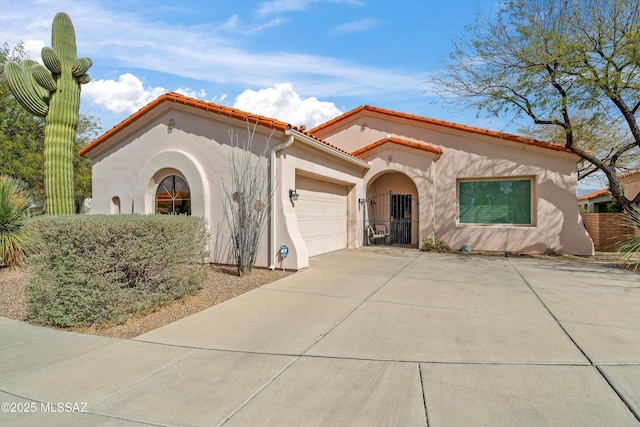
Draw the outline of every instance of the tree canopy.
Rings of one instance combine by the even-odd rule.
[[[509,0],[502,3],[494,15],[479,14],[474,24],[467,26],[464,35],[453,40],[454,50],[445,61],[446,68],[431,79],[435,87],[447,100],[497,116],[528,117],[534,126],[526,130],[534,136],[546,135],[582,158],[585,163],[581,177],[600,170],[606,177],[613,197],[627,211],[634,202],[625,198],[617,176],[626,167],[636,167],[640,151],[640,128],[638,124],[638,111],[640,107],[640,7],[636,0],[593,0],[587,3],[581,0]]]
[[[4,42],[0,50],[0,174],[9,175],[24,181],[31,187],[44,193],[44,121],[41,117],[33,116],[20,105],[11,94],[3,72],[6,61],[22,61],[26,55],[21,43],[12,49]],[[101,126],[98,119],[88,114],[80,113],[75,143],[74,176],[75,197],[77,201],[91,197],[91,161],[80,157],[77,153],[80,149],[92,141],[101,132]]]

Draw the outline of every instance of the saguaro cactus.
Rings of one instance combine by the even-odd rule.
[[[5,76],[12,93],[21,105],[34,115],[46,118],[44,147],[45,167],[45,193],[48,213],[53,215],[62,214],[71,214],[75,212],[73,174],[74,143],[78,121],[80,98],[80,85],[90,81],[90,77],[86,73],[93,63],[89,58],[77,58],[75,32],[70,18],[66,13],[60,12],[54,18],[52,26],[52,47],[43,47],[41,54],[45,67],[32,60],[25,60],[20,64],[10,61],[5,64]]]

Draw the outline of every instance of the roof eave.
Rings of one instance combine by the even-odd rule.
[[[519,143],[528,146],[532,146],[572,155],[579,158],[574,152],[563,146],[531,138],[470,126],[455,123],[411,114],[394,111],[367,105],[358,107],[324,123],[316,127],[308,132],[312,134],[323,131],[360,113],[367,112],[384,115],[405,120],[414,121],[430,125],[447,128],[455,131],[471,133],[506,141]]]
[[[371,166],[369,163],[346,152],[334,148],[306,134],[295,129],[290,129],[285,131],[285,134],[294,136],[295,140],[300,142],[305,145],[309,146],[319,151],[337,158],[360,168],[368,170]]]

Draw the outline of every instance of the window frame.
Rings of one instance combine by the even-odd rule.
[[[168,173],[162,177],[159,181],[154,193],[154,213],[164,215],[186,215],[188,216],[192,215],[192,199],[191,188],[186,178],[180,174],[176,173]],[[175,205],[173,196],[170,196],[172,201],[172,212],[162,213],[164,212],[159,212],[159,208],[158,197],[160,193],[163,182],[169,178],[173,178],[172,183],[171,193],[175,193],[176,189],[176,177],[183,181],[185,186],[188,191],[188,199],[180,198],[179,200],[184,200],[188,201],[188,212],[175,212]]]
[[[471,227],[475,226],[486,227],[536,227],[536,178],[535,176],[501,176],[499,177],[487,177],[465,178],[458,178],[456,181],[456,222],[458,226],[465,227]],[[529,223],[499,222],[462,222],[461,217],[461,184],[471,182],[498,182],[500,181],[527,181],[530,183],[529,190],[529,203],[530,207],[529,218]]]

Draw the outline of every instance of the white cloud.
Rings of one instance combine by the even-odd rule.
[[[265,45],[259,50],[245,49],[245,38],[235,36],[239,32],[250,38],[252,33],[287,21],[271,14],[255,27],[245,26],[239,15],[233,15],[225,21],[210,25],[175,24],[170,21],[150,20],[134,11],[111,10],[98,2],[78,2],[70,0],[60,0],[54,3],[37,3],[25,1],[14,3],[10,16],[0,15],[0,33],[10,44],[18,41],[14,38],[19,34],[29,40],[47,40],[50,36],[51,18],[58,9],[67,11],[74,21],[77,38],[79,56],[90,56],[95,61],[91,75],[97,78],[98,67],[144,69],[221,85],[248,87],[270,87],[276,82],[294,82],[300,93],[320,94],[324,97],[341,96],[386,96],[419,92],[418,84],[425,79],[423,72],[392,68],[387,65],[379,66],[362,65],[351,60],[284,50],[275,45]],[[308,6],[312,3],[326,3],[361,4],[356,0],[275,0],[262,2],[264,13],[280,12]],[[25,26],[25,21],[38,23]]]
[[[337,26],[332,29],[331,32],[334,35],[341,35],[350,34],[368,31],[376,28],[380,26],[382,22],[378,19],[372,18],[368,18],[357,21],[348,22]]]
[[[256,13],[260,16],[264,16],[272,13],[305,10],[309,4],[314,2],[318,0],[275,0],[262,3],[262,4]]]
[[[149,88],[145,88],[141,80],[132,74],[127,73],[120,76],[118,81],[110,80],[102,80],[92,81],[82,88],[82,96],[87,99],[92,103],[102,106],[112,112],[119,114],[124,113],[129,114],[133,113],[159,96],[168,91],[161,87]],[[194,94],[187,88],[183,93]]]
[[[220,28],[220,29],[225,30],[229,30],[237,28],[239,24],[239,19],[237,15],[238,14],[233,14]]]
[[[218,28],[220,31],[224,31],[251,36],[263,31],[263,30],[279,26],[288,21],[287,20],[277,17],[265,22],[255,23],[246,23],[239,18],[237,14],[233,14],[227,21]]]
[[[308,128],[312,128],[343,113],[331,102],[323,102],[314,97],[304,98],[294,91],[292,83],[282,83],[269,88],[262,89],[258,91],[246,90],[236,98],[234,108],[274,118],[297,126],[304,125]]]
[[[223,104],[223,103],[227,97],[227,94],[224,94],[220,96],[214,96],[211,100],[211,102],[219,104]]]
[[[192,90],[191,88],[187,87],[181,87],[175,90],[175,92],[176,92],[186,96],[198,99],[203,100],[206,98],[206,92],[204,89],[196,90]]]
[[[29,59],[35,60],[42,63],[41,55],[41,51],[45,44],[42,40],[25,40],[23,44],[25,51],[25,57]]]
[[[258,16],[264,16],[273,13],[306,10],[308,6],[313,3],[320,3],[324,2],[333,3],[344,3],[356,5],[362,4],[361,0],[274,0],[263,2],[257,12]]]

